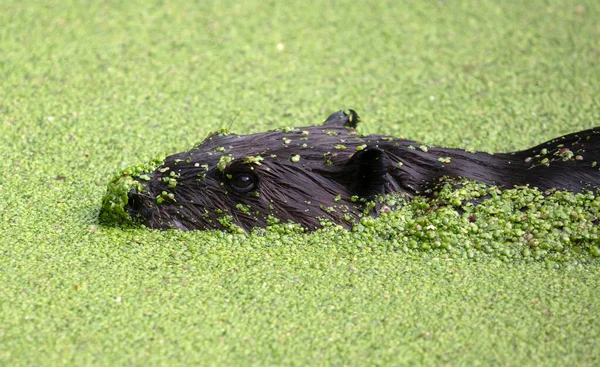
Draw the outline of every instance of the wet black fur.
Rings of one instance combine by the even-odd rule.
[[[560,137],[527,150],[510,153],[491,154],[450,148],[426,147],[414,141],[375,135],[359,136],[354,129],[360,119],[352,109],[349,115],[340,111],[330,116],[322,126],[313,126],[247,135],[214,134],[190,151],[169,156],[162,167],[150,174],[151,178],[141,192],[131,190],[126,208],[133,217],[138,217],[150,228],[207,229],[222,229],[234,224],[247,230],[256,226],[266,227],[270,217],[284,222],[290,220],[312,229],[320,227],[320,219],[326,219],[347,227],[363,214],[365,202],[389,193],[403,193],[408,196],[428,195],[433,184],[444,177],[472,179],[506,188],[527,185],[544,190],[558,188],[576,192],[600,186],[600,171],[595,162],[600,160],[600,127]],[[167,182],[170,177],[176,181],[175,188]]]

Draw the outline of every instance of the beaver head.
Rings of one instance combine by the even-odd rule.
[[[319,227],[323,219],[348,227],[367,210],[379,207],[366,204],[380,194],[400,190],[394,182],[387,179],[388,163],[385,154],[354,131],[359,120],[358,115],[350,109],[350,115],[341,111],[330,116],[323,125],[300,128],[289,128],[250,135],[238,135],[221,132],[210,135],[200,144],[189,151],[169,156],[155,171],[144,174],[127,194],[126,210],[132,218],[137,218],[151,228],[206,229],[220,229],[236,225],[246,230],[258,226],[263,227],[270,223],[290,220],[312,229]]]
[[[245,229],[285,221],[293,221],[309,229],[320,228],[324,219],[348,228],[363,215],[375,215],[385,206],[380,198],[392,193],[409,196],[423,194],[430,197],[441,181],[465,178],[505,188],[528,185],[543,190],[565,189],[577,192],[600,187],[597,163],[600,159],[600,127],[563,136],[519,152],[490,154],[451,148],[429,147],[411,140],[374,135],[360,136],[354,130],[360,118],[351,109],[349,114],[338,112],[330,116],[323,125],[285,129],[249,135],[215,133],[189,151],[170,156],[146,171],[138,167],[123,172],[109,184],[109,189],[103,200],[102,217],[110,218],[112,212],[121,221],[137,219],[152,228],[205,229],[223,229],[235,226]]]

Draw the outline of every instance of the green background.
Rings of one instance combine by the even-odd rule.
[[[494,256],[461,257],[442,250],[400,252],[381,235],[375,240],[363,233],[338,231],[296,234],[291,231],[258,232],[248,235],[207,232],[160,231],[102,226],[96,220],[107,182],[118,170],[163,154],[186,150],[211,131],[228,126],[240,134],[278,127],[316,124],[338,109],[355,108],[364,120],[360,131],[406,137],[434,144],[493,151],[521,149],[562,134],[600,125],[600,4],[596,1],[446,1],[184,2],[169,1],[43,2],[0,1],[0,365],[405,365],[415,363],[453,365],[599,365],[600,261],[590,254],[557,265],[542,261],[502,261]]]

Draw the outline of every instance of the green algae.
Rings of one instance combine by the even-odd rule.
[[[403,198],[399,198],[400,204],[393,204],[398,209],[382,212],[382,218],[377,220],[366,217],[353,230],[360,232],[366,231],[380,238],[382,233],[400,249],[407,252],[438,252],[454,258],[494,258],[507,262],[535,261],[570,262],[587,262],[597,256],[600,233],[598,223],[600,216],[600,198],[593,192],[575,193],[560,191],[543,193],[534,188],[523,187],[505,190],[473,182],[464,181],[460,183],[447,183],[435,189],[433,200],[418,197],[408,202]]]
[[[230,153],[229,155],[225,155],[221,156],[217,165],[217,167],[220,171],[224,172],[226,168],[229,163],[233,161],[234,158],[233,157]]]
[[[521,149],[563,134],[599,124],[598,1],[520,1],[358,2],[354,1],[274,3],[259,1],[210,3],[184,2],[40,2],[6,0],[0,6],[0,223],[0,366],[224,365],[325,365],[370,366],[404,365],[599,366],[600,317],[600,261],[591,241],[576,233],[579,221],[596,214],[591,197],[548,197],[555,206],[537,203],[538,193],[518,191],[519,200],[546,209],[549,228],[542,224],[542,215],[518,222],[520,212],[506,196],[504,205],[486,203],[499,214],[468,206],[457,189],[448,192],[443,209],[432,207],[431,202],[397,200],[393,211],[374,219],[367,217],[354,232],[333,227],[310,233],[286,223],[247,234],[222,231],[159,231],[138,227],[98,225],[97,218],[107,186],[118,170],[162,153],[186,150],[210,131],[229,126],[241,133],[265,131],[281,126],[303,126],[321,122],[330,112],[350,107],[362,112],[365,132],[405,137],[433,144],[496,152]],[[489,233],[502,239],[489,253],[473,247],[473,257],[464,257],[472,243],[483,237],[496,214],[513,229],[499,227]],[[435,248],[437,228],[452,232],[442,221],[451,214],[459,237],[466,239],[453,249]],[[536,233],[526,233],[529,220],[548,238],[557,238],[540,258],[519,255],[517,249],[535,249]],[[397,229],[409,225],[395,216],[409,219],[431,249],[405,247]],[[514,257],[497,257],[501,246],[511,246],[507,233],[515,236]],[[558,243],[574,254],[554,263],[548,258],[561,254]],[[475,211],[476,231],[460,207]],[[560,222],[566,223],[568,241],[561,237]],[[582,231],[595,234],[586,223]]]

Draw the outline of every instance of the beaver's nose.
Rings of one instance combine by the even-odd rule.
[[[150,218],[151,214],[151,209],[147,206],[148,200],[144,195],[140,193],[135,190],[128,191],[128,201],[125,208],[132,218],[137,219],[141,219],[143,222]]]

